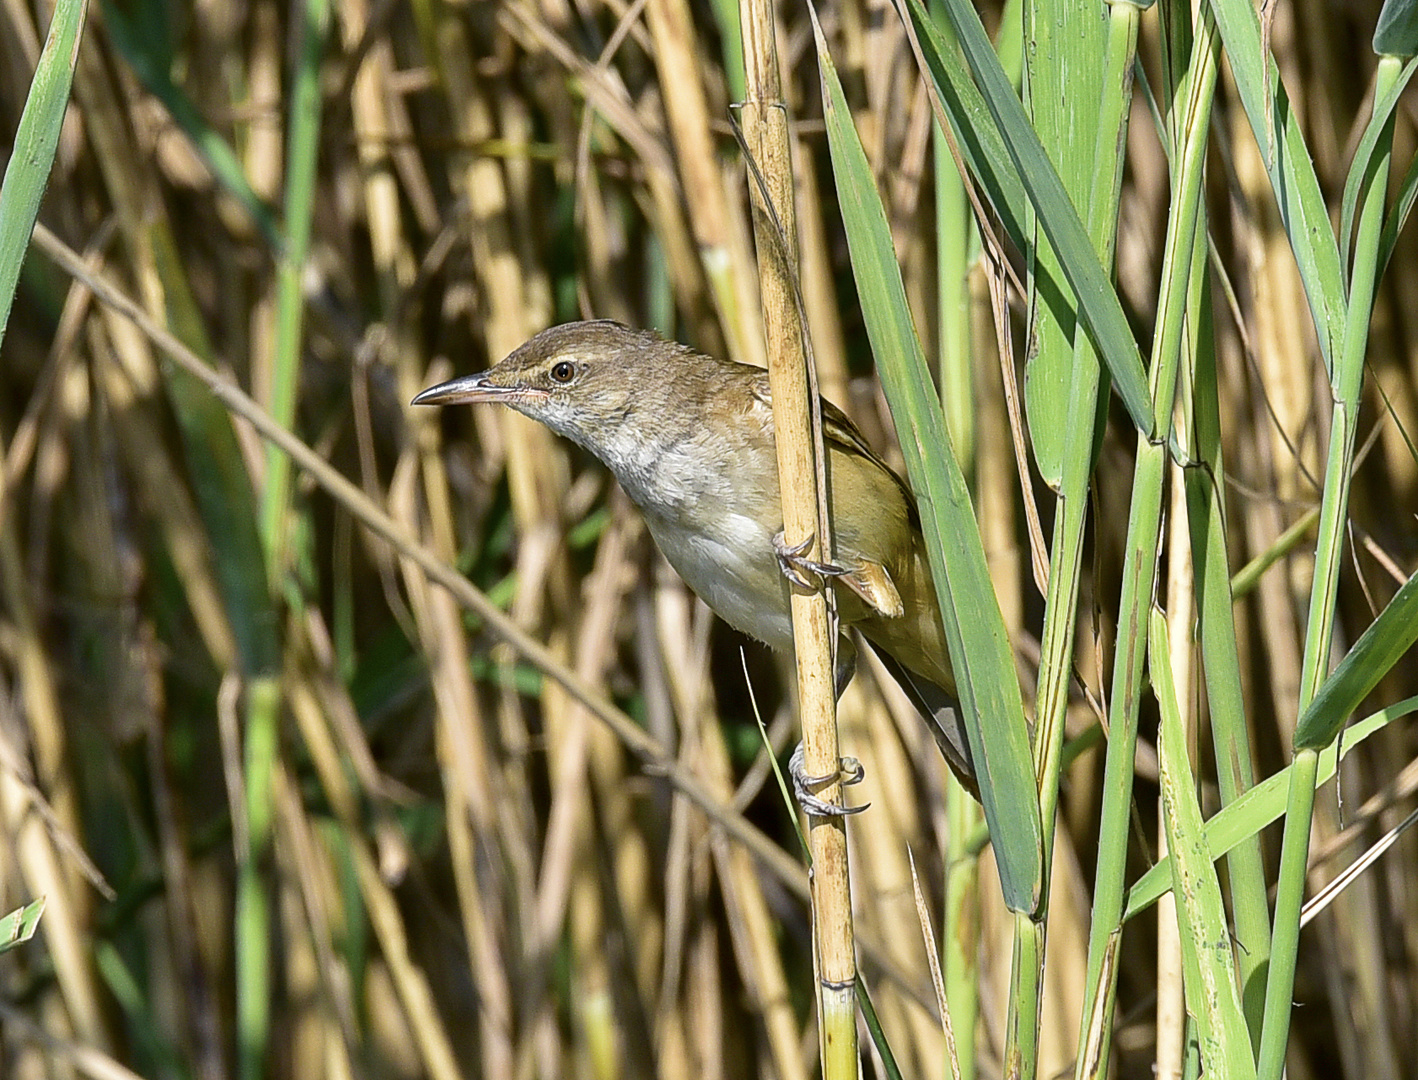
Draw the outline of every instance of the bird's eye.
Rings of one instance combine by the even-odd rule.
[[[563,360],[555,364],[550,370],[550,376],[553,382],[565,384],[570,382],[575,374],[575,367],[571,362]]]

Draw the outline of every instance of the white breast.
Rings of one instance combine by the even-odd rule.
[[[778,568],[772,545],[772,531],[747,516],[728,512],[712,518],[712,527],[691,533],[672,521],[647,514],[649,530],[667,559],[684,580],[721,618],[741,631],[778,649],[789,650],[793,644],[787,585]]]

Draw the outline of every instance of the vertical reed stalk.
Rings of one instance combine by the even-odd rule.
[[[787,112],[782,92],[772,5],[765,0],[746,0],[741,7],[747,86],[743,125],[755,168],[762,174],[766,191],[754,193],[754,219],[783,503],[784,540],[790,547],[813,537],[808,556],[831,559],[831,543],[821,483],[823,463],[816,461],[808,367],[796,285],[798,251]],[[813,910],[824,1077],[832,1080],[854,1077],[858,1070],[855,991],[856,967],[844,817],[813,817],[808,828],[812,862]],[[791,599],[805,768],[809,776],[835,776],[840,772],[833,671],[833,622],[825,593],[794,594]],[[819,796],[840,804],[840,786],[833,782]]]
[[[1378,267],[1378,255],[1392,146],[1392,119],[1388,120],[1368,169],[1358,222],[1342,348],[1334,359],[1331,381],[1334,403],[1298,703],[1303,715],[1327,673],[1336,611],[1339,568],[1343,557],[1354,448]],[[1314,796],[1314,779],[1319,746],[1299,744],[1297,739],[1273,922],[1271,963],[1267,979],[1265,1014],[1258,1069],[1261,1080],[1278,1080],[1283,1068],[1288,1037]],[[1384,56],[1379,61],[1374,100],[1379,102],[1398,77],[1402,65],[1397,57]]]

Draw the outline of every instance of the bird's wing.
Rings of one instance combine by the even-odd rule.
[[[835,443],[849,453],[857,454],[871,462],[894,481],[906,497],[908,504],[914,508],[914,498],[910,488],[905,482],[870,445],[851,419],[837,406],[827,399],[820,397],[824,441],[829,444]],[[767,373],[763,372],[755,381],[753,389],[755,398],[771,408],[772,403],[770,386]]]
[[[916,512],[914,495],[905,480],[874,451],[860,431],[845,413],[829,401],[822,399],[823,434],[826,442],[838,444],[850,453],[855,453],[865,458],[890,477],[902,492],[913,516]]]
[[[869,554],[860,547],[872,548],[859,537],[854,550],[837,550],[833,558],[842,571],[833,578],[851,590],[874,612],[887,618],[899,618],[905,613],[905,606],[891,572],[885,563],[888,553]],[[820,397],[824,443],[830,460],[835,452],[862,464],[868,471],[877,470],[900,490],[911,530],[919,530],[919,521],[914,499],[908,486],[872,448],[859,430],[841,409],[826,399]],[[754,382],[754,394],[761,403],[771,408],[771,395],[768,378],[765,373]],[[833,480],[835,498],[846,479],[840,475]],[[834,539],[841,542],[846,538],[838,534]]]

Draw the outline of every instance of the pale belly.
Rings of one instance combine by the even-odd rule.
[[[792,629],[787,584],[777,564],[772,542],[773,532],[744,515],[728,513],[717,517],[713,531],[687,531],[676,523],[646,514],[647,525],[659,548],[683,580],[720,617],[739,630],[775,648],[789,652],[792,647]]]

